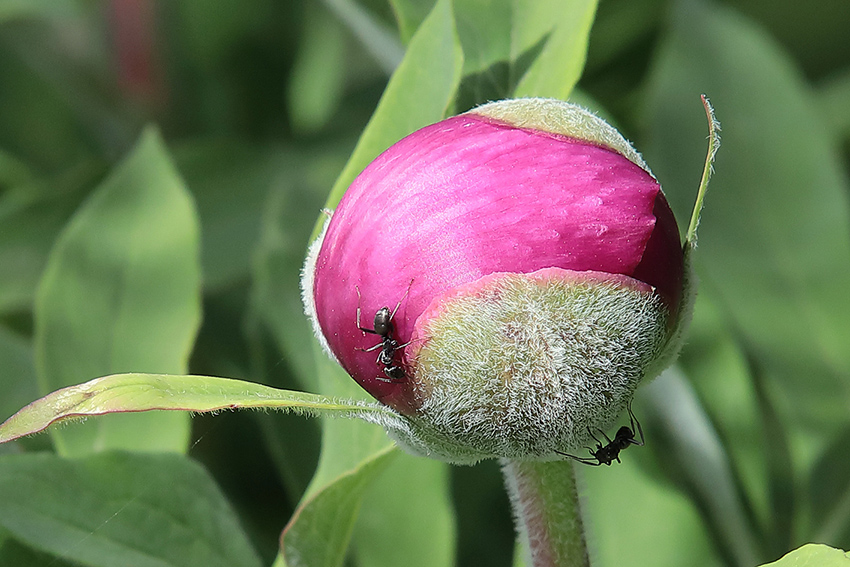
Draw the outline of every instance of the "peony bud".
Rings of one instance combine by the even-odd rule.
[[[304,305],[325,348],[368,393],[398,412],[411,431],[394,435],[408,449],[458,463],[494,456],[518,459],[552,459],[555,451],[572,451],[588,442],[588,429],[608,429],[628,404],[642,378],[656,376],[677,354],[691,299],[677,224],[659,185],[639,155],[617,131],[596,116],[572,104],[554,100],[524,99],[491,103],[424,128],[399,141],[370,164],[352,184],[311,249],[304,275]]]

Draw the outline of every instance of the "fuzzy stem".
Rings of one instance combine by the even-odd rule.
[[[502,469],[515,517],[521,545],[530,551],[530,561],[526,561],[527,567],[589,567],[589,562],[572,463],[563,461],[543,462],[529,462],[502,460]]]

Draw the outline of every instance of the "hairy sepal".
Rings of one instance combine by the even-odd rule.
[[[665,305],[649,286],[625,276],[551,268],[528,274],[491,274],[435,300],[416,323],[416,332],[408,362],[415,389],[417,413],[406,418],[414,435],[395,435],[400,444],[413,452],[460,464],[491,457],[527,460],[556,459],[555,451],[573,451],[589,442],[588,430],[608,430],[628,404],[636,387],[666,349],[670,336]]]

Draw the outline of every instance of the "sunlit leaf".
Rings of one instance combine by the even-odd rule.
[[[450,492],[449,465],[433,460],[399,453],[371,484],[365,497],[354,532],[353,544],[358,562],[363,567],[394,567],[400,565],[408,567],[447,567],[455,565],[455,524]],[[396,528],[411,522],[411,511],[415,511],[416,529],[400,530]]]
[[[37,293],[35,316],[35,358],[43,393],[109,373],[144,371],[181,373],[187,370],[188,359],[200,318],[200,277],[198,221],[191,199],[154,130],[147,130],[130,156],[103,182],[71,220],[54,245]],[[177,413],[124,416],[76,426],[53,433],[61,453],[79,455],[108,448],[184,451],[190,434],[188,417]]]
[[[596,0],[568,0],[560,3],[554,13],[547,14],[547,18],[556,23],[549,35],[542,50],[520,80],[514,92],[515,97],[539,96],[567,100],[573,88],[581,75],[586,58],[590,30],[596,10]]]
[[[440,0],[412,39],[402,62],[393,74],[375,111],[344,170],[337,180],[328,199],[327,206],[333,208],[354,178],[378,155],[392,144],[414,131],[442,119],[450,106],[459,83],[463,62],[463,56],[455,28],[451,0]]]
[[[44,430],[52,424],[63,420],[116,413],[143,412],[154,410],[177,410],[197,413],[240,408],[269,408],[310,413],[330,413],[344,417],[362,417],[378,423],[393,415],[391,411],[375,404],[370,405],[347,401],[340,401],[324,396],[309,393],[281,390],[245,381],[215,377],[183,375],[119,374],[95,379],[85,383],[56,391],[26,406],[0,426],[0,443]]]
[[[850,566],[850,553],[821,544],[807,544],[789,553],[777,561],[761,566],[764,567],[846,567]]]

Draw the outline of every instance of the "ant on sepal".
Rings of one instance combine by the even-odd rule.
[[[568,457],[583,464],[594,466],[599,466],[603,464],[610,466],[615,460],[620,463],[619,453],[631,445],[643,446],[645,442],[642,429],[629,404],[627,407],[630,418],[630,427],[626,426],[619,427],[612,441],[603,431],[598,430],[606,439],[608,445],[603,445],[588,427],[588,432],[597,443],[596,450],[586,448],[592,457],[581,457],[555,450],[557,454]],[[635,430],[639,435],[641,441],[635,440]]]
[[[381,337],[381,342],[367,349],[358,349],[366,352],[370,352],[380,349],[376,362],[384,366],[383,371],[388,378],[376,377],[380,380],[389,382],[402,380],[406,378],[404,368],[400,365],[396,365],[394,359],[397,351],[409,345],[411,343],[400,344],[391,336],[394,330],[393,319],[402,302],[409,292],[409,286],[408,290],[392,311],[386,306],[378,310],[374,317],[373,328],[366,328],[361,325],[360,293],[359,288],[355,286],[358,297],[357,318],[357,328],[363,332],[377,335]]]

